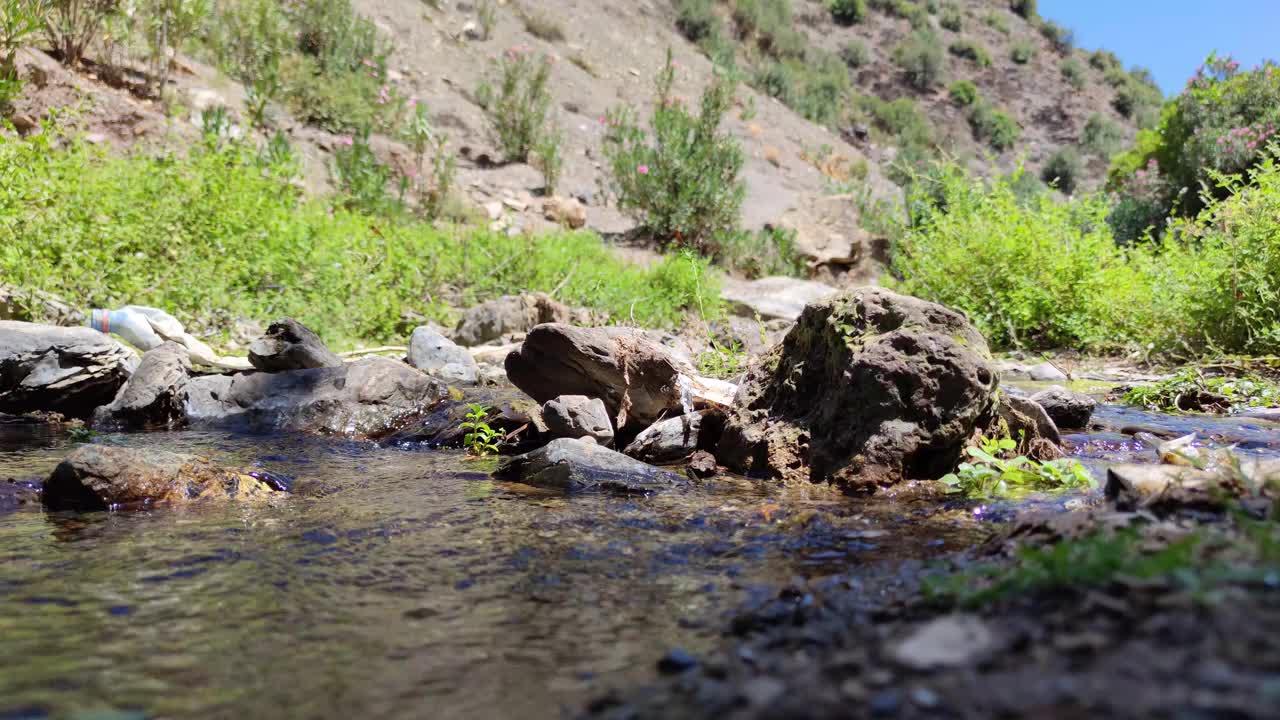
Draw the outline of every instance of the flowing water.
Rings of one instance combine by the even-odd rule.
[[[675,646],[697,653],[712,646],[733,609],[794,579],[857,573],[960,550],[978,537],[974,507],[901,497],[845,498],[817,488],[805,492],[728,479],[648,498],[556,494],[488,479],[488,465],[453,452],[413,451],[293,436],[258,437],[187,432],[96,438],[100,442],[201,453],[226,464],[262,467],[292,477],[292,493],[275,504],[84,514],[49,514],[29,506],[13,510],[16,484],[0,484],[0,718],[266,718],[553,718],[606,689],[650,680],[656,658]],[[1113,430],[1067,436],[1075,454],[1100,473],[1110,461],[1152,461],[1155,454],[1119,429],[1139,426],[1170,435],[1201,430],[1212,444],[1236,444],[1246,452],[1280,456],[1280,426],[1262,421],[1160,415],[1104,406],[1096,417]],[[38,479],[68,451],[69,439],[42,427],[0,426],[0,478]]]

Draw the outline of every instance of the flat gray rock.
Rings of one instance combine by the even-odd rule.
[[[542,416],[548,430],[553,435],[558,437],[577,438],[590,437],[602,445],[608,445],[614,439],[614,431],[607,408],[600,399],[579,395],[564,395],[548,401],[542,406]]]
[[[330,350],[314,332],[296,320],[286,318],[271,324],[264,336],[251,343],[248,352],[249,361],[254,368],[266,372],[272,372],[342,366],[343,360]]]
[[[479,370],[476,360],[469,351],[461,347],[431,327],[422,326],[415,329],[411,335],[408,348],[408,363],[416,368],[452,384],[473,385],[477,383]]]
[[[650,493],[686,484],[685,479],[678,474],[643,463],[589,441],[563,438],[552,441],[543,447],[523,455],[505,459],[494,474],[495,478],[522,482],[534,486],[570,491],[596,490],[640,494]]]
[[[94,415],[94,425],[118,425],[129,428],[149,428],[178,425],[184,422],[191,362],[186,348],[173,342],[166,342],[144,354],[136,371],[120,390],[110,405],[98,409]]]
[[[764,320],[778,319],[795,321],[808,304],[828,299],[840,292],[835,288],[818,282],[786,277],[768,277],[750,281],[725,279],[722,289],[722,298],[741,315],[753,317],[757,314]]]
[[[107,335],[85,327],[62,327],[15,321],[0,321],[0,412],[18,414],[35,411],[49,411],[77,417],[89,417],[96,408],[110,402],[137,366],[138,360],[134,353]]]

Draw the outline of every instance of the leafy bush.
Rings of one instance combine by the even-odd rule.
[[[989,67],[992,63],[991,57],[987,50],[979,43],[968,39],[960,39],[950,45],[948,49],[951,54],[968,60],[982,67]]]
[[[738,231],[722,237],[716,259],[722,265],[736,271],[749,278],[778,275],[803,277],[807,274],[803,259],[798,253],[795,246],[796,231],[777,227],[767,227],[757,232]]]
[[[867,9],[865,0],[828,0],[827,5],[834,19],[841,24],[848,25],[860,22],[865,18]]]
[[[1084,88],[1086,81],[1086,77],[1084,69],[1075,58],[1068,58],[1061,63],[1060,70],[1062,77],[1067,80],[1070,85],[1077,90]]]
[[[618,259],[591,233],[566,233],[519,237],[467,228],[436,229],[426,224],[367,214],[300,198],[297,190],[248,143],[232,142],[217,150],[199,144],[190,155],[112,157],[100,149],[44,135],[20,140],[0,136],[0,175],[14,181],[0,186],[0,276],[19,287],[55,293],[77,307],[115,307],[135,302],[167,309],[200,335],[222,336],[241,319],[266,320],[286,315],[296,317],[334,344],[402,339],[409,328],[427,321],[451,323],[455,310],[478,300],[523,290],[556,291],[557,299],[649,325],[671,325],[688,309],[703,308],[708,316],[718,311],[716,280],[702,260],[674,255],[646,271]]]
[[[1004,35],[1009,35],[1011,30],[1005,17],[995,12],[989,12],[984,19],[985,24]]]
[[[963,107],[968,107],[973,105],[979,101],[980,95],[978,88],[972,81],[966,80],[959,80],[952,83],[949,87],[949,94],[952,101],[957,105]]]
[[[940,79],[945,67],[945,59],[939,40],[932,32],[917,30],[912,33],[895,47],[893,54],[894,61],[901,69],[911,85],[921,90],[927,90]]]
[[[45,33],[48,41],[64,64],[73,67],[79,64],[85,52],[94,41],[104,26],[108,17],[120,9],[120,0],[49,0],[44,13]]]
[[[172,65],[171,58],[182,51],[185,45],[200,28],[210,10],[209,0],[144,0],[142,8],[150,24],[147,34],[153,76],[162,94],[167,86]]]
[[[706,254],[715,254],[717,241],[736,230],[745,190],[739,176],[745,158],[736,140],[720,127],[725,114],[733,107],[734,79],[718,73],[704,91],[697,112],[689,110],[674,94],[675,67],[668,50],[667,62],[656,78],[656,94],[649,134],[639,126],[635,110],[627,106],[609,111],[604,150],[610,168],[610,187],[617,196],[619,207],[642,223],[661,244],[692,247]]]
[[[903,97],[888,103],[871,94],[857,98],[858,109],[868,114],[877,129],[893,135],[898,152],[894,163],[889,169],[889,177],[901,186],[911,181],[911,176],[927,167],[932,161],[936,153],[934,129],[927,116],[912,99]]]
[[[16,62],[17,51],[28,44],[30,40],[43,26],[44,18],[44,0],[0,0],[0,119],[7,115],[7,108],[12,100],[21,91],[21,80],[17,71]]]
[[[1120,150],[1124,142],[1124,131],[1119,125],[1099,113],[1093,113],[1087,120],[1080,139],[1081,144],[1087,151],[1101,158],[1108,158]]]
[[[952,491],[973,498],[1003,498],[1018,497],[1037,492],[1057,492],[1089,489],[1095,485],[1095,481],[1087,469],[1074,459],[1065,458],[1038,463],[1024,456],[1007,457],[1019,447],[1016,440],[1005,438],[981,438],[979,447],[969,447],[965,450],[973,462],[961,462],[956,472],[945,476],[940,480],[951,487]]]
[[[1135,385],[1124,394],[1123,401],[1127,404],[1162,412],[1195,411],[1206,409],[1205,394],[1213,398],[1209,404],[1222,412],[1235,407],[1268,406],[1280,402],[1280,388],[1255,375],[1233,376],[1206,376],[1198,368],[1185,368],[1174,375],[1154,383]]]
[[[1024,40],[1018,40],[1013,43],[1010,52],[1010,57],[1013,62],[1017,64],[1027,64],[1035,55],[1035,46]]]
[[[393,176],[391,170],[377,159],[369,144],[369,132],[368,128],[352,137],[344,138],[333,154],[333,175],[346,200],[347,207],[374,214],[392,211],[393,200],[387,193],[387,185]]]
[[[974,104],[969,117],[969,123],[976,139],[987,142],[994,150],[1002,151],[1012,148],[1020,136],[1021,130],[1016,121],[1003,111],[996,109],[985,101]]]
[[[948,4],[939,17],[939,25],[945,29],[954,32],[961,32],[963,25],[963,15],[959,8],[954,5]]]
[[[1041,21],[1039,28],[1041,35],[1046,38],[1057,52],[1063,55],[1068,55],[1074,47],[1074,32],[1070,29],[1062,26],[1050,20],[1045,19]]]
[[[870,61],[870,53],[863,41],[856,39],[852,39],[841,48],[840,57],[849,69],[856,69],[865,65]]]
[[[719,17],[715,12],[712,0],[680,0],[677,12],[676,27],[690,42],[699,43],[707,39],[721,34],[721,22]]]
[[[1010,0],[1010,9],[1017,14],[1026,19],[1030,20],[1037,17],[1037,4],[1036,0]]]
[[[1115,53],[1107,50],[1099,49],[1089,54],[1089,64],[1096,69],[1105,73],[1112,71],[1122,71],[1123,67],[1121,61]]]
[[[490,75],[477,90],[477,97],[489,116],[493,131],[507,159],[519,162],[529,162],[549,129],[549,116],[552,99],[547,87],[552,66],[551,59],[544,55],[537,55],[514,47],[492,61],[493,67]]]
[[[1074,147],[1063,147],[1055,151],[1048,159],[1042,169],[1040,177],[1043,182],[1056,188],[1066,195],[1074,194],[1084,170],[1083,162]]]

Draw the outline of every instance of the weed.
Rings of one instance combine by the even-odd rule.
[[[209,0],[144,0],[143,10],[149,26],[147,36],[149,42],[152,71],[159,93],[162,98],[169,79],[172,65],[171,57],[182,51],[186,43],[200,28],[210,10]]]
[[[103,28],[108,17],[119,9],[119,0],[49,0],[44,18],[45,33],[49,42],[57,52],[61,61],[71,68],[79,64],[85,52]]]
[[[552,64],[549,57],[519,48],[511,48],[493,62],[496,76],[486,80],[477,91],[477,97],[487,112],[495,134],[505,156],[511,161],[528,162],[549,128],[549,116],[552,98],[548,86]]]
[[[856,69],[865,65],[870,61],[870,53],[863,41],[857,39],[853,39],[846,43],[841,49],[840,56],[844,63],[851,69]]]
[[[1108,158],[1120,150],[1124,142],[1124,131],[1118,124],[1108,119],[1100,113],[1094,113],[1087,119],[1080,138],[1081,145],[1090,153],[1102,158]]]
[[[1011,30],[1005,17],[995,12],[989,12],[984,18],[985,24],[1006,36],[1010,34]]]
[[[676,26],[690,42],[699,43],[722,36],[721,22],[713,7],[712,0],[680,0],[677,10]]]
[[[945,29],[954,32],[960,32],[963,27],[963,15],[960,9],[954,5],[948,4],[942,13],[939,19],[939,25]]]
[[[387,193],[387,185],[392,176],[391,170],[376,157],[369,144],[370,130],[366,128],[353,136],[341,139],[333,154],[333,176],[345,196],[347,207],[372,213],[387,212],[393,200]]]
[[[699,374],[708,377],[729,380],[739,376],[745,369],[749,359],[737,341],[732,341],[727,345],[723,345],[712,339],[710,348],[697,356],[696,360]]]
[[[479,0],[476,6],[477,22],[481,32],[480,38],[485,41],[491,39],[494,30],[496,26],[496,5],[494,0]]]
[[[975,41],[967,39],[960,39],[950,45],[948,49],[951,54],[968,60],[981,67],[989,67],[992,63],[992,58],[986,49],[980,44]]]
[[[722,265],[735,270],[749,278],[779,275],[803,277],[807,274],[805,265],[795,246],[795,230],[772,226],[768,226],[755,233],[739,231],[718,238],[716,258]]]
[[[1064,194],[1069,195],[1074,193],[1084,172],[1083,162],[1079,155],[1078,151],[1071,147],[1063,147],[1055,151],[1047,160],[1041,171],[1040,177],[1043,182],[1056,188]]]
[[[561,151],[562,138],[557,128],[544,131],[534,148],[538,166],[542,172],[544,184],[543,193],[549,196],[555,194],[563,167],[563,159]]]
[[[1083,68],[1079,62],[1074,58],[1069,58],[1060,63],[1060,72],[1063,78],[1075,89],[1082,89],[1086,83],[1086,76]]]
[[[916,30],[896,46],[893,53],[894,60],[912,86],[921,90],[927,90],[940,79],[945,67],[945,60],[939,39],[931,32],[924,30]]]
[[[97,436],[97,432],[83,425],[75,425],[68,428],[67,433],[67,437],[69,442],[77,444],[82,444],[91,442]]]
[[[1015,63],[1021,65],[1027,64],[1035,55],[1036,51],[1034,46],[1030,43],[1024,40],[1018,40],[1013,43],[1010,50],[1010,59]]]
[[[981,438],[979,447],[965,448],[973,462],[961,462],[956,472],[945,476],[940,480],[951,487],[952,491],[973,498],[998,498],[1017,497],[1036,492],[1056,492],[1091,488],[1095,484],[1092,475],[1077,461],[1067,458],[1042,462],[1033,461],[1024,456],[1007,457],[1018,447],[1018,442],[1008,437],[1000,438]]]
[[[1040,22],[1039,28],[1041,35],[1047,39],[1058,53],[1065,56],[1070,54],[1074,46],[1075,39],[1073,31],[1050,20],[1045,19]]]
[[[479,403],[468,404],[469,411],[466,415],[466,420],[459,426],[466,431],[463,442],[464,447],[469,454],[476,457],[484,457],[492,454],[496,454],[499,450],[498,444],[502,438],[501,433],[490,426],[487,422],[490,410],[487,406]]]
[[[16,66],[16,52],[28,44],[30,40],[43,26],[45,9],[45,0],[0,0],[0,119],[7,115],[6,109],[12,100],[20,92],[22,85]]]
[[[980,101],[980,95],[977,87],[972,81],[966,80],[959,80],[952,83],[949,87],[948,91],[952,102],[961,107],[969,107]]]
[[[1004,112],[996,109],[987,102],[983,101],[977,103],[972,107],[969,118],[969,123],[976,139],[986,141],[994,150],[1003,151],[1011,148],[1020,136],[1021,129],[1013,118]]]
[[[1231,376],[1206,376],[1195,368],[1185,368],[1174,375],[1152,384],[1138,385],[1128,390],[1123,398],[1124,403],[1158,411],[1170,412],[1215,409],[1224,411],[1233,407],[1264,406],[1280,403],[1280,388],[1255,375]]]
[[[827,7],[835,21],[843,25],[850,25],[861,22],[865,18],[867,9],[865,0],[827,0]]]

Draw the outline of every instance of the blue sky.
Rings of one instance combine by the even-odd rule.
[[[1091,50],[1101,47],[1112,50],[1129,66],[1138,65],[1148,67],[1167,94],[1177,93],[1206,56],[1215,49],[1221,54],[1230,54],[1247,68],[1265,59],[1280,57],[1280,0],[1038,0],[1040,14],[1074,30],[1078,46]]]

